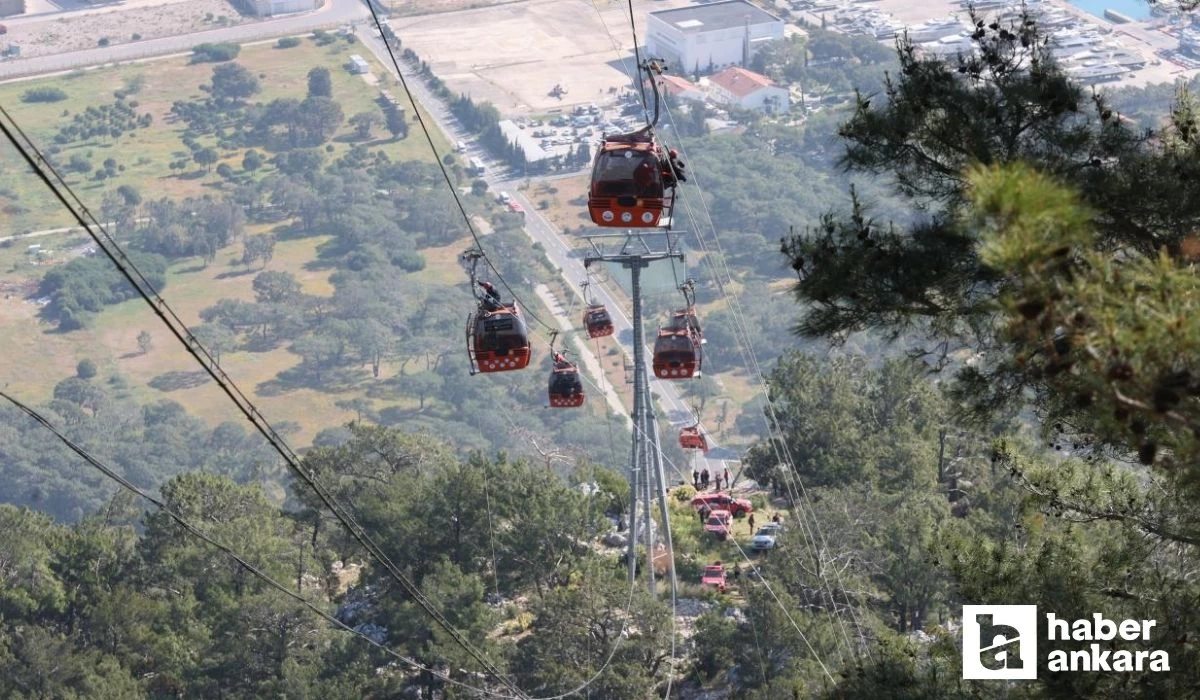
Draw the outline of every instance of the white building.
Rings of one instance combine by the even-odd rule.
[[[248,14],[264,17],[310,11],[317,8],[320,4],[319,0],[234,0],[233,4]]]
[[[700,72],[732,65],[746,65],[760,46],[770,41],[784,38],[785,23],[774,15],[744,0],[725,0],[708,4],[696,5],[650,13],[647,25],[646,55],[665,59],[669,68],[678,73]]]
[[[710,90],[710,97],[716,102],[745,109],[774,113],[786,112],[790,107],[790,94],[788,90],[775,84],[770,78],[735,65],[707,78]]]

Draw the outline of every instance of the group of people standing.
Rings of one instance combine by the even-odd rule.
[[[731,485],[731,479],[729,469],[724,469],[723,474],[716,473],[710,474],[709,470],[706,468],[701,471],[693,469],[693,484],[697,491],[708,488],[712,482],[714,491],[721,489],[723,480],[725,489],[729,489]]]

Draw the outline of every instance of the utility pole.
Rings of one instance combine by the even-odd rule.
[[[677,249],[678,233],[670,231],[631,231],[621,233],[605,233],[586,236],[592,247],[592,254],[584,258],[585,267],[597,262],[617,263],[630,270],[633,332],[634,378],[633,434],[632,439],[630,473],[631,486],[629,516],[630,534],[627,551],[630,584],[636,576],[637,559],[638,507],[640,498],[643,511],[641,515],[647,551],[647,568],[648,590],[655,594],[654,561],[655,550],[652,515],[653,501],[657,499],[668,556],[672,596],[676,596],[673,545],[670,534],[665,475],[654,407],[649,386],[649,376],[645,355],[645,333],[642,309],[641,271],[657,260],[677,259],[683,263],[685,255]],[[620,248],[608,253],[601,247],[605,241],[620,242]]]

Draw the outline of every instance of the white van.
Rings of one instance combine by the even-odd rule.
[[[511,196],[508,192],[500,191],[497,198],[500,203],[505,205],[509,204],[512,200]]]
[[[460,153],[467,150],[467,146],[465,142],[461,141],[457,141],[455,147],[455,151]]]

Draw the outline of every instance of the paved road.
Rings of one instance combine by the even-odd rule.
[[[488,173],[483,177],[493,191],[510,181],[497,162],[486,159],[484,152],[460,125],[443,102],[432,94],[422,80],[402,63],[405,78],[416,99],[421,103],[452,142],[462,141],[468,145],[467,156],[482,157],[488,166]],[[541,215],[533,204],[519,192],[514,190],[510,193],[526,210],[526,232],[534,241],[542,244],[550,261],[561,269],[563,278],[573,291],[583,297],[577,283],[586,277],[581,258],[572,257],[557,228]],[[680,383],[663,382],[651,377],[651,390],[662,408],[669,414],[690,413],[689,403],[681,397]],[[619,303],[598,283],[591,288],[597,300],[607,306],[613,319],[617,337],[632,335],[632,322]],[[368,31],[359,31],[358,36],[384,65],[392,66],[384,43]],[[696,462],[698,470],[706,467],[712,472],[723,470],[726,464],[720,459],[701,457]],[[688,464],[676,464],[676,472],[680,478],[690,481],[690,474],[679,473],[688,468]],[[632,347],[621,343],[628,357],[632,357]],[[647,362],[651,353],[647,347]]]
[[[604,375],[601,360],[588,345],[585,338],[575,337],[574,342],[574,352],[588,372],[596,378],[594,386],[602,392],[612,412],[622,416],[628,429],[632,429],[632,421],[613,386]],[[535,288],[535,292],[551,312],[563,332],[570,332],[575,326],[576,319],[569,317],[570,307],[581,308],[577,305],[567,304],[567,308],[544,284],[538,284]]]
[[[369,10],[361,0],[327,0],[323,7],[315,11],[183,35],[146,40],[106,47],[0,62],[0,79],[75,69],[81,67],[186,52],[199,43],[229,41],[242,42],[269,37],[307,32],[317,28],[347,24],[370,16]]]

